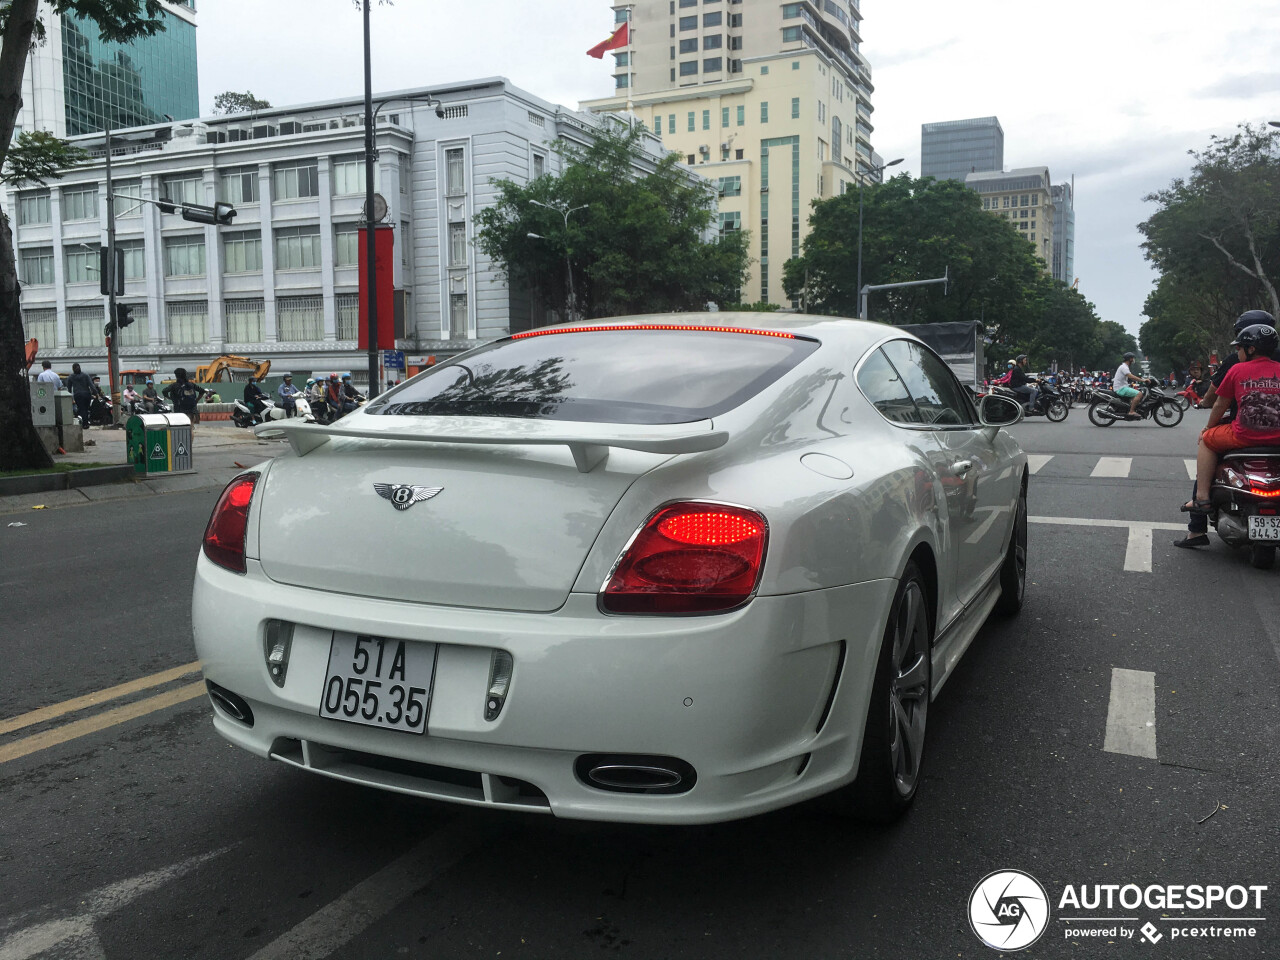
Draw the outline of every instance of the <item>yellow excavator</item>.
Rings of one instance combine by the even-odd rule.
[[[228,373],[228,379],[235,379],[229,374],[233,370],[244,370],[260,381],[267,376],[271,366],[271,360],[256,361],[246,357],[233,355],[223,355],[213,360],[210,364],[198,366],[195,371],[193,379],[196,383],[212,383],[221,381],[224,372]]]

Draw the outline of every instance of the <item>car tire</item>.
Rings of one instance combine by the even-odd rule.
[[[921,777],[931,686],[932,619],[924,579],[914,561],[908,563],[894,596],[879,655],[864,730],[860,762],[856,779],[844,791],[842,807],[857,819],[884,824],[895,821],[909,809],[915,798]]]
[[[1010,617],[1017,615],[1022,608],[1025,594],[1028,519],[1026,490],[1024,486],[1019,496],[1014,525],[1005,559],[1000,570],[1001,594],[993,610],[1001,616]]]

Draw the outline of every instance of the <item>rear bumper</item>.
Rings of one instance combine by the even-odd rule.
[[[885,580],[785,596],[757,598],[741,610],[710,617],[605,617],[597,611],[594,596],[573,594],[560,610],[544,614],[499,612],[363,598],[277,584],[252,559],[244,577],[223,570],[200,556],[193,598],[194,639],[207,679],[244,699],[254,712],[251,728],[215,708],[215,726],[228,740],[262,757],[271,756],[320,773],[407,793],[466,803],[543,810],[571,818],[664,823],[696,823],[744,817],[816,796],[853,779],[876,656],[896,582]],[[333,630],[440,643],[427,734],[419,736],[320,718],[318,714]],[[678,758],[698,771],[694,789],[675,795],[615,793],[585,784],[574,773],[574,760],[587,753],[660,755]],[[267,674],[262,635],[270,618],[296,623],[286,685],[278,689]],[[483,719],[491,650],[505,649],[515,660],[509,694],[497,720]],[[510,779],[532,784],[545,800],[516,795]],[[378,757],[411,762],[391,770]]]

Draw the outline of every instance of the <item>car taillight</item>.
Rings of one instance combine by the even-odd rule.
[[[601,596],[601,608],[611,613],[668,614],[717,612],[732,609],[747,601],[755,590],[763,564],[768,528],[763,515],[745,508],[711,503],[686,502],[664,507],[649,518],[620,559]]]
[[[246,572],[245,553],[245,541],[249,508],[258,474],[246,474],[232,480],[221,494],[207,525],[203,541],[203,550],[206,557],[213,562],[227,569],[240,573]]]

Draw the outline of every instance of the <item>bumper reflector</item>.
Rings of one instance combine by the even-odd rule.
[[[276,686],[281,687],[285,685],[289,662],[294,623],[275,620],[268,620],[264,633],[264,653],[269,674]]]
[[[495,650],[492,653],[488,689],[485,706],[485,719],[490,722],[497,718],[505,702],[512,674],[513,660],[510,654],[505,651]]]

